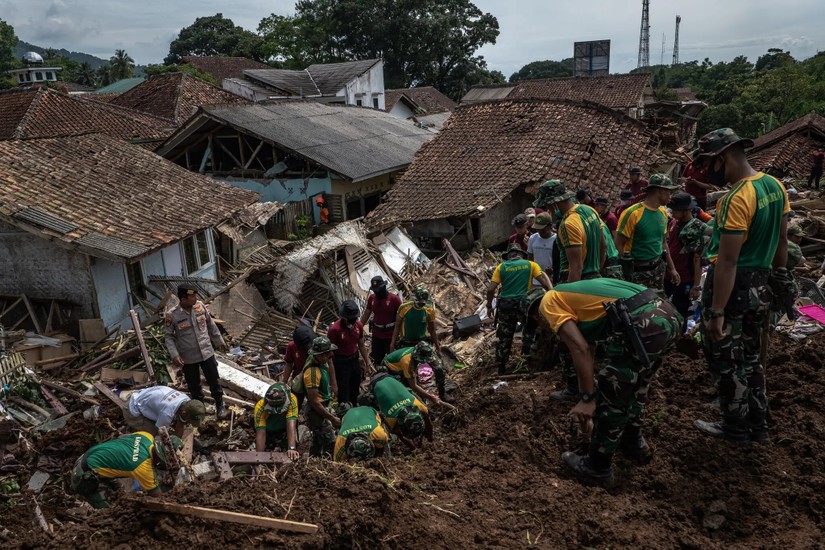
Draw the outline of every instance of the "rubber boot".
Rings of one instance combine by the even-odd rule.
[[[643,436],[641,427],[631,426],[627,426],[623,432],[620,442],[619,448],[622,453],[628,458],[639,464],[648,464],[652,458],[652,451]]]
[[[765,411],[755,411],[752,407],[749,411],[748,421],[750,442],[763,444],[769,444],[770,440]]]
[[[225,419],[229,417],[229,413],[225,407],[222,401],[216,401],[215,405],[216,409],[216,415],[217,419],[221,420]]]
[[[733,443],[742,444],[747,444],[750,440],[749,432],[745,429],[736,429],[726,426],[721,422],[708,422],[701,420],[694,420],[694,426],[706,435],[717,438],[724,439]]]
[[[562,454],[562,458],[569,470],[581,481],[587,484],[600,486],[608,488],[612,486],[614,482],[614,475],[611,463],[611,457],[600,453],[591,453],[585,456],[579,455],[573,452],[566,452]]]

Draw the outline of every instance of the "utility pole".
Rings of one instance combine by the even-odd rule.
[[[662,42],[661,54],[660,59],[660,66],[664,66],[664,61],[666,46],[666,37],[665,33],[663,33]]]
[[[650,28],[649,21],[649,6],[650,0],[642,0],[643,6],[641,23],[639,48],[637,68],[650,67],[650,47],[649,32]]]
[[[673,50],[672,65],[679,65],[679,31],[681,19],[680,15],[676,15],[674,47]]]

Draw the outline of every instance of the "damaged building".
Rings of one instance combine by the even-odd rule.
[[[811,154],[819,148],[825,148],[825,117],[814,113],[809,113],[754,140],[754,146],[748,150],[749,161],[753,167],[780,178],[791,178],[797,180],[806,180],[811,170]]]

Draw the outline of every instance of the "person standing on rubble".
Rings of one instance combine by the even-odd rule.
[[[553,253],[553,249],[557,236],[553,229],[553,223],[551,215],[547,212],[543,212],[537,216],[534,226],[538,233],[531,235],[528,244],[528,259],[539,265],[543,273],[550,275],[554,272]],[[533,279],[533,286],[542,284],[537,279]]]
[[[366,350],[363,325],[359,319],[360,310],[355,300],[347,300],[342,303],[340,310],[340,318],[329,326],[327,336],[330,341],[336,348],[333,354],[333,361],[338,388],[337,398],[339,403],[356,404],[361,382],[367,373],[373,372]]]
[[[553,288],[551,282],[539,265],[526,259],[527,253],[517,245],[511,243],[507,250],[505,260],[497,266],[487,287],[486,302],[487,311],[492,315],[493,309],[492,302],[500,286],[495,313],[498,343],[496,349],[496,363],[499,374],[504,374],[508,357],[510,356],[513,340],[518,324],[524,325],[523,301],[532,287],[534,279],[538,280],[541,286],[546,290]],[[535,331],[524,331],[522,337],[522,355],[526,357],[531,353]]]
[[[560,246],[559,283],[574,282],[579,280],[599,277],[601,269],[605,261],[606,247],[601,229],[601,220],[597,212],[589,206],[573,203],[574,192],[568,192],[560,180],[548,180],[539,187],[536,200],[532,204],[546,208],[552,212],[553,218],[560,221],[557,233],[557,242]]]
[[[367,305],[361,317],[361,322],[365,327],[369,323],[371,334],[371,343],[370,356],[374,366],[380,365],[386,355],[390,352],[397,314],[402,302],[398,295],[389,291],[387,281],[380,275],[372,278],[370,288],[372,292],[368,299]]]
[[[203,401],[203,394],[201,386],[201,370],[206,379],[212,397],[215,402],[216,414],[220,420],[229,417],[223,402],[223,395],[218,372],[218,366],[214,350],[225,351],[227,347],[215,323],[203,303],[198,301],[197,288],[189,284],[178,285],[177,292],[180,304],[165,316],[165,343],[174,365],[182,367],[190,395],[194,400]]]
[[[665,174],[654,174],[650,179],[650,183],[645,187],[646,195],[644,201],[632,205],[622,212],[615,240],[615,245],[618,251],[623,254],[621,259],[625,279],[663,293],[664,287],[665,270],[667,270],[668,278],[675,285],[679,285],[679,275],[674,266],[667,244],[667,231],[668,217],[664,207],[670,202],[673,191],[677,188]]]
[[[329,456],[332,452],[335,441],[335,428],[340,427],[341,422],[328,408],[332,397],[331,386],[336,385],[334,369],[329,368],[333,352],[337,349],[326,337],[318,337],[313,341],[310,351],[310,355],[303,370],[299,391],[306,394],[309,405],[306,418],[307,426],[312,434],[312,441],[310,447],[310,456]]]
[[[609,208],[609,201],[607,197],[599,197],[595,200],[594,207],[601,219],[607,226],[611,236],[611,239],[613,239],[618,226],[618,218]]]
[[[562,459],[568,469],[585,482],[607,486],[613,483],[612,457],[617,449],[636,462],[645,463],[651,459],[650,448],[642,435],[643,417],[649,385],[661,361],[680,333],[682,319],[671,303],[642,286],[615,279],[602,278],[559,285],[539,300],[535,299],[529,308],[529,314],[548,326],[570,351],[578,380],[579,401],[570,412],[583,433],[592,432],[588,453],[584,456],[571,452],[562,453]],[[606,341],[606,359],[597,373],[594,345]]]
[[[704,158],[709,183],[720,186],[731,183],[731,190],[719,202],[708,253],[711,266],[707,274],[702,296],[703,343],[710,370],[718,387],[722,422],[695,421],[695,426],[704,434],[739,443],[769,442],[765,372],[760,353],[762,338],[767,338],[771,300],[783,305],[795,289],[793,278],[786,268],[789,201],[786,190],[777,179],[751,168],[744,149],[753,145],[753,140],[740,138],[731,128],[722,128],[706,134],[699,141],[699,157]]]
[[[807,182],[809,190],[814,183],[817,191],[820,189],[820,183],[823,173],[823,164],[825,164],[825,146],[819,146],[812,154],[812,167]]]
[[[700,258],[704,240],[705,224],[693,217],[692,208],[695,199],[688,193],[681,192],[673,195],[669,205],[673,219],[668,222],[667,239],[670,256],[679,275],[679,283],[675,284],[669,281],[664,282],[665,295],[669,296],[674,306],[684,318],[688,318],[688,311],[693,301],[698,299],[700,290],[699,284],[702,272]]]
[[[508,239],[508,244],[516,244],[523,250],[527,250],[530,234],[527,215],[519,213],[514,217],[511,223],[515,231]]]
[[[383,454],[388,442],[388,436],[384,428],[378,411],[369,406],[359,406],[348,410],[341,421],[341,426],[335,444],[333,456],[335,462],[344,463],[349,460],[358,461],[367,460]]]
[[[617,219],[620,219],[622,212],[631,205],[631,202],[633,198],[632,191],[628,189],[624,189],[620,191],[620,192],[618,205],[614,208],[614,212],[613,212]]]
[[[153,434],[157,433],[157,428],[172,426],[174,433],[181,438],[186,425],[198,427],[206,413],[205,405],[200,400],[193,400],[177,389],[162,385],[147,388],[133,392],[129,397],[128,408],[124,412],[126,423],[133,431],[146,431]]]
[[[147,432],[138,432],[95,445],[77,459],[73,468],[70,480],[70,485],[73,491],[84,498],[95,509],[110,508],[104,493],[117,491],[118,487],[115,480],[121,478],[131,478],[150,496],[157,496],[161,494],[159,470],[167,469],[165,453],[161,445],[155,445],[154,436]],[[175,450],[183,449],[183,442],[177,436],[171,435],[171,440]]]
[[[692,196],[695,200],[697,206],[703,210],[707,208],[707,195],[709,191],[715,191],[716,187],[707,183],[706,167],[700,162],[697,162],[696,155],[696,151],[690,161],[686,166],[683,172],[683,177],[685,184],[685,192]]]
[[[429,338],[440,356],[441,350],[439,340],[435,327],[436,313],[430,298],[430,293],[423,285],[419,285],[414,289],[413,300],[404,303],[399,307],[394,328],[390,352],[394,351],[399,348],[414,346],[418,343]]]
[[[271,451],[277,448],[285,450],[289,458],[296,460],[300,457],[297,448],[297,426],[299,410],[298,401],[296,397],[286,385],[277,383],[270,386],[262,399],[256,403],[253,414],[253,426],[256,434],[255,445],[257,452]]]

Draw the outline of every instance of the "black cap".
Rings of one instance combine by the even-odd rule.
[[[526,215],[522,214],[519,214],[514,217],[512,221],[512,225],[516,227],[521,227],[525,226],[528,222],[528,219]]]
[[[314,339],[315,339],[316,335],[311,327],[302,324],[294,329],[292,337],[294,342],[303,349],[308,349]]]
[[[668,206],[671,210],[678,211],[686,211],[691,209],[693,201],[693,197],[689,194],[684,192],[680,192],[674,194],[671,198],[671,200]]]
[[[184,283],[177,286],[177,294],[180,299],[187,296],[196,295],[198,291],[197,287],[192,284],[188,283]]]
[[[371,279],[370,290],[375,290],[383,286],[387,286],[387,282],[382,276],[378,275]]]
[[[642,173],[642,169],[641,168],[637,166],[634,166],[629,169],[629,173],[632,174],[640,174]]]
[[[609,202],[608,198],[604,197],[599,197],[594,200],[595,204],[600,205],[609,205]]]
[[[340,316],[343,318],[348,320],[357,319],[360,313],[359,305],[353,300],[347,300],[342,303],[340,310]]]
[[[620,193],[620,199],[623,200],[629,200],[633,198],[633,194],[632,190],[627,189],[623,189]]]
[[[578,189],[575,196],[576,200],[580,202],[584,200],[589,194],[589,190],[587,189]]]

